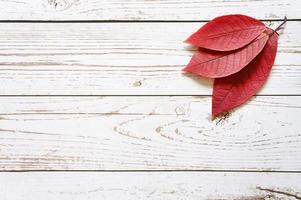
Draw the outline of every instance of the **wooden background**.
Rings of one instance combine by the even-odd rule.
[[[30,200],[43,199],[47,200],[110,199],[195,200],[208,199],[236,200],[301,199],[301,0],[242,0],[234,1],[212,0],[125,0],[0,0],[0,193],[0,200]],[[289,20],[279,39],[279,50],[270,78],[258,95],[245,105],[230,113],[229,117],[221,121],[210,121],[212,81],[181,73],[182,69],[196,49],[181,42],[206,22],[214,17],[231,13],[246,14],[262,20],[274,29],[286,15]]]

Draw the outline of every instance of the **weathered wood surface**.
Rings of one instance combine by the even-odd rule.
[[[0,120],[0,142],[1,146],[0,157],[0,170],[134,170],[240,170],[301,171],[301,132],[299,115],[301,114],[301,97],[261,97],[255,98],[246,105],[231,114],[229,118],[220,122],[210,120],[211,98],[207,97],[37,97],[1,97]]]
[[[80,172],[74,173],[57,172],[47,173],[0,173],[0,195],[2,200],[22,200],[27,199],[31,200],[38,199],[50,200],[54,199],[67,200],[93,199],[128,200],[136,199],[169,200],[179,199],[188,200],[254,200],[292,200],[301,199],[301,174],[265,173],[227,173],[179,172],[146,172],[118,172],[84,173]]]
[[[74,23],[3,23],[0,27],[0,95],[180,95],[211,95],[211,81],[185,75],[181,71],[193,53],[194,49],[181,42],[205,23]],[[284,95],[301,95],[301,42],[300,38],[301,32],[301,22],[288,22],[283,34],[280,35],[279,48],[275,65],[267,84],[259,94],[264,95]],[[272,27],[278,26],[279,22],[273,22]]]
[[[0,200],[47,199],[162,199],[167,200],[172,199],[275,200],[301,199],[301,173],[295,173],[301,171],[301,129],[299,117],[301,113],[301,96],[263,96],[268,95],[301,95],[301,21],[289,21],[280,39],[277,59],[268,82],[256,97],[222,121],[210,121],[211,97],[183,96],[178,95],[211,95],[212,81],[184,74],[180,71],[189,60],[195,49],[181,42],[205,23],[181,23],[181,21],[206,21],[223,14],[240,13],[268,20],[278,20],[286,16],[290,19],[301,19],[301,0],[225,1],[221,0],[145,1],[43,0],[39,1],[25,0],[0,0],[0,20],[79,21],[83,20],[100,21],[113,20],[130,21],[126,23],[1,23],[0,30]],[[165,95],[159,96],[77,96],[72,97],[36,96],[29,97],[4,95]],[[234,170],[246,172],[180,172],[176,170]],[[172,23],[129,23],[134,21],[175,21]],[[72,172],[68,170],[112,170],[108,172]],[[44,172],[20,173],[27,170],[40,170]],[[172,170],[172,172],[152,172],[152,170]],[[70,172],[47,172],[52,170],[65,170]],[[280,22],[273,22],[271,26],[275,27]],[[132,170],[119,172],[113,170]],[[266,173],[261,171],[270,171],[274,173]],[[20,171],[15,173],[6,171]],[[288,171],[281,173],[274,171]]]
[[[0,20],[142,20],[209,20],[220,15],[238,13],[250,15],[262,19],[281,19],[285,16],[296,19],[301,18],[300,8],[301,4],[300,0],[264,0],[256,1],[252,0],[236,1],[212,0],[196,0],[198,1],[184,0],[179,1],[175,0],[154,0],[150,1],[142,0],[132,0],[128,1],[120,0],[101,0],[97,1],[93,0],[41,0],[37,1],[29,0],[22,0],[14,1],[0,0],[0,7],[1,11],[0,16]]]

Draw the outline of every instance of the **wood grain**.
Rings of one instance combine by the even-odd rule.
[[[115,200],[119,199],[128,200],[133,199],[172,200],[176,199],[191,200],[215,200],[219,199],[228,200],[273,200],[292,200],[301,199],[301,174],[263,173],[223,173],[183,172],[159,172],[152,173],[136,172],[125,172],[121,173],[117,172],[85,173],[81,172],[73,173],[72,172],[66,173],[55,172],[49,173],[0,173],[0,194],[2,200],[7,200],[42,199],[46,200],[55,199],[70,199],[74,200],[85,199],[106,199]]]
[[[205,97],[38,97],[1,97],[0,120],[0,170],[112,170],[238,170],[301,171],[301,130],[299,124],[300,120],[297,116],[301,115],[301,97],[297,96],[291,97],[256,97],[246,105],[233,112],[230,117],[221,121],[211,121],[210,117],[211,103],[211,98]]]
[[[154,199],[259,200],[275,199],[280,200],[301,199],[301,129],[300,125],[301,103],[301,95],[301,23],[300,0],[246,0],[242,1],[206,0],[191,1],[159,0],[126,0],[44,0],[40,1],[24,0],[0,0],[0,126],[0,200],[49,199]],[[280,20],[286,15],[290,20],[280,37],[279,50],[274,68],[268,82],[256,97],[226,118],[210,121],[211,101],[211,80],[182,74],[181,70],[196,50],[181,42],[205,23],[187,21],[207,21],[217,16],[230,13],[240,13],[267,20]],[[27,97],[21,95],[99,95],[95,96],[38,96]],[[165,95],[161,96],[104,96],[100,95]],[[24,19],[35,23],[4,22]],[[127,21],[122,23],[102,23],[110,20]],[[275,28],[279,22],[265,22]],[[245,172],[212,172],[218,170],[228,171],[235,170]],[[181,171],[176,170],[208,170],[204,172]],[[58,21],[69,21],[77,23],[54,23]],[[288,96],[265,96],[261,95],[292,95]],[[64,172],[49,172],[52,170],[64,170]],[[84,19],[90,23],[78,23]],[[48,23],[38,23],[49,20],[54,22]],[[182,96],[178,95],[205,95],[201,96]],[[152,23],[159,20],[163,23]],[[23,172],[27,170],[36,172]],[[84,170],[75,172],[71,170]]]
[[[183,74],[180,70],[187,64],[195,49],[181,42],[205,23],[74,23],[5,23],[0,25],[0,95],[211,95],[211,80]],[[301,41],[299,40],[301,32],[301,22],[289,22],[280,37],[279,48],[275,64],[267,84],[260,92],[261,95],[301,95]],[[273,22],[272,27],[276,27],[280,22]]]
[[[145,0],[131,1],[117,0],[102,0],[98,1],[92,0],[43,0],[38,1],[26,0],[20,0],[16,1],[10,0],[1,0],[0,5],[1,11],[0,16],[0,20],[137,20],[141,21],[146,20],[208,20],[220,15],[239,13],[244,14],[263,19],[283,19],[284,15],[289,18],[300,19],[301,17],[300,10],[301,4],[299,0],[266,0],[256,1],[252,0],[236,1],[212,0],[200,0],[196,1],[188,0],[164,0],[166,1],[156,0],[149,1]]]

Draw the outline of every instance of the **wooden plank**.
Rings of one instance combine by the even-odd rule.
[[[83,24],[79,23],[58,24],[52,23],[5,23],[0,26],[0,95],[7,95],[179,95],[210,95],[212,90],[212,81],[182,74],[181,70],[188,62],[195,49],[181,42],[204,23],[88,23]],[[260,94],[265,95],[283,94],[281,95],[301,94],[301,40],[299,40],[301,32],[301,22],[289,22],[280,37],[278,54],[274,68],[267,84]],[[280,22],[274,22],[273,27],[277,26]]]
[[[99,1],[91,0],[49,0],[41,1],[23,0],[13,1],[1,0],[0,5],[1,11],[0,20],[142,20],[209,20],[220,15],[238,13],[250,15],[262,19],[282,19],[285,15],[289,18],[301,18],[300,10],[301,4],[299,0],[267,0],[255,1],[251,0],[237,1],[211,0],[197,0],[199,1],[183,0],[179,1],[175,0],[164,0],[166,1],[156,0],[149,1],[143,0],[136,1],[110,0],[103,0]]]
[[[157,172],[153,173],[139,172],[104,172],[84,173],[80,172],[72,173],[59,172],[45,173],[0,173],[0,195],[3,200],[44,199],[44,200],[57,199],[71,199],[75,200],[84,199],[119,199],[128,200],[133,199],[172,200],[176,199],[203,200],[214,200],[218,199],[229,200],[263,200],[267,199],[290,200],[301,199],[301,174],[265,173],[215,173],[193,172]]]
[[[219,122],[210,120],[211,98],[207,97],[143,97],[138,97],[1,97],[0,134],[0,170],[126,170],[130,169],[141,170],[167,170],[171,169],[184,170],[246,170],[301,171],[301,139],[300,130],[301,96],[283,97],[262,96],[255,98],[246,105],[235,111],[225,120]]]

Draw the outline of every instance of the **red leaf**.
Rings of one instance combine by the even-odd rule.
[[[185,42],[200,47],[212,50],[221,51],[228,51],[237,49],[242,47],[248,44],[261,34],[266,29],[264,24],[258,20],[244,15],[224,15],[216,18],[206,24],[188,38]]]
[[[221,52],[211,51],[205,50],[201,50],[193,56],[189,64],[183,69],[184,71],[211,78],[216,78],[228,76],[235,73],[239,71],[246,66],[260,53],[264,47],[269,37],[267,33],[263,33],[251,43],[245,47],[235,51]]]
[[[249,65],[239,72],[228,77],[217,79],[215,79],[214,83],[212,105],[212,113],[213,117],[217,116],[220,113],[225,112],[240,105],[245,102],[249,99],[262,87],[268,76],[270,72],[276,56],[278,40],[278,35],[275,33],[271,34],[273,30],[269,29],[271,35],[266,45],[263,50]]]

